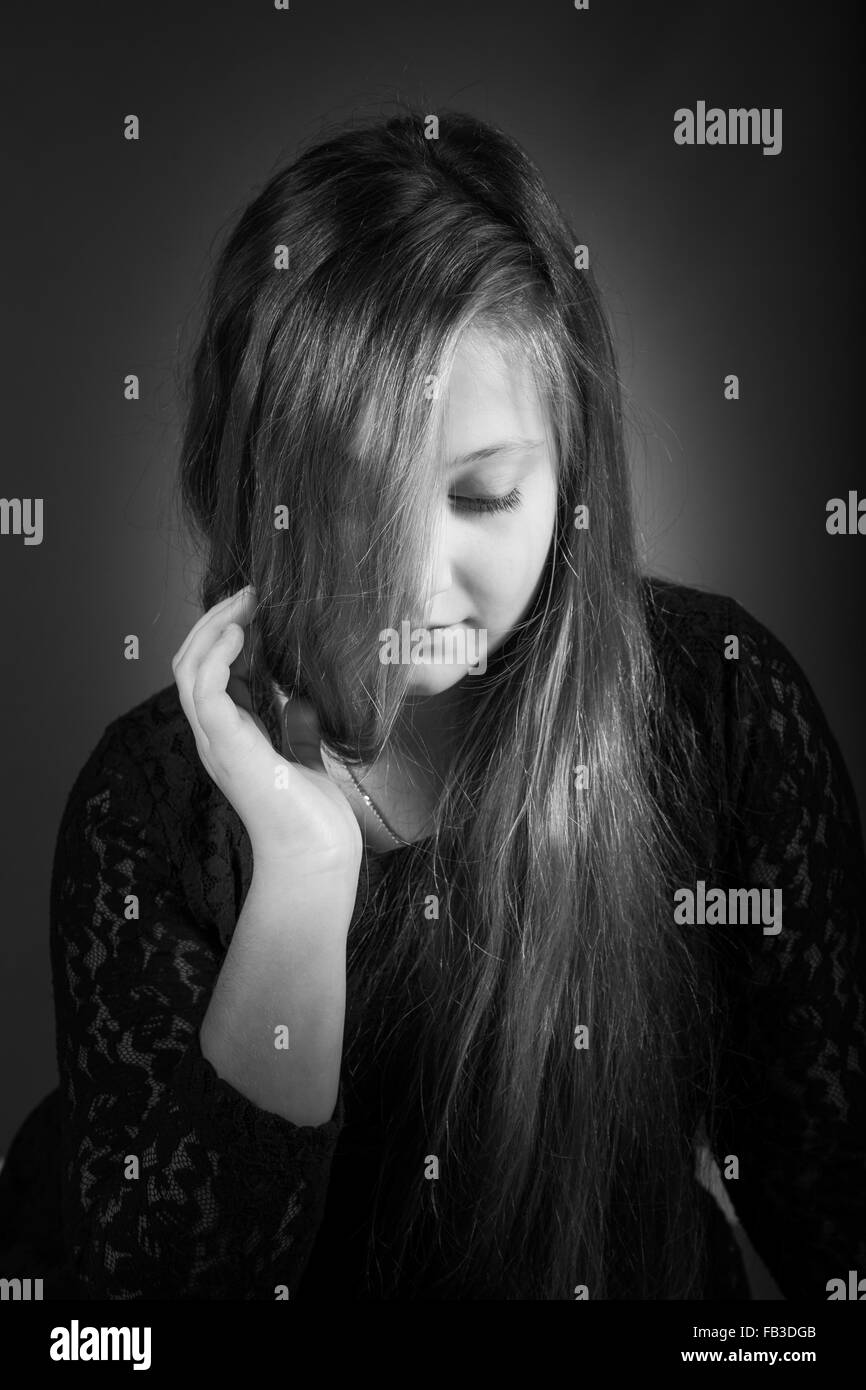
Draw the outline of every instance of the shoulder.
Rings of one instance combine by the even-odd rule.
[[[212,784],[201,763],[192,729],[182,705],[176,682],[171,682],[110,722],[105,728],[100,742],[116,751],[118,757],[133,760],[148,779],[157,772],[173,786]],[[256,685],[252,692],[255,712],[262,721],[272,741],[279,739],[280,728],[270,689]]]
[[[669,666],[684,665],[711,676],[724,669],[738,669],[731,663],[744,659],[750,670],[760,678],[761,669],[768,675],[773,661],[792,662],[791,654],[765,624],[731,596],[645,575],[643,582],[644,605],[651,637],[661,659]]]
[[[174,682],[153,693],[111,721],[104,732],[131,750],[144,752],[148,746],[156,746],[164,750],[173,747],[178,743],[194,742],[191,728],[182,708],[177,686]]]
[[[666,708],[680,718],[685,707],[700,738],[727,807],[762,815],[785,804],[789,821],[798,806],[849,824],[855,841],[861,832],[856,796],[840,750],[815,690],[796,656],[768,626],[733,597],[646,576],[644,590],[647,625],[666,692]]]
[[[194,734],[181,704],[177,685],[173,682],[149,696],[110,722],[106,727],[103,737],[109,740],[122,756],[132,760],[149,783],[157,779],[169,788],[180,790],[198,785],[208,778],[198,755]]]
[[[768,628],[730,596],[648,576],[642,581],[646,622],[661,687],[666,724],[688,722],[714,773],[721,781],[724,800],[730,800],[736,767],[752,726],[761,724],[760,710],[765,706],[772,690],[771,677],[772,654],[777,645]]]
[[[198,920],[216,925],[224,942],[229,938],[252,874],[251,848],[240,818],[203,766],[175,684],[160,689],[108,723],[78,772],[67,798],[58,833],[54,875],[84,863],[87,854],[117,864],[132,858],[145,863],[154,883],[173,879]]]
[[[65,804],[62,827],[85,820],[89,826],[100,825],[106,834],[141,826],[141,834],[152,844],[163,844],[167,856],[176,860],[208,832],[212,841],[240,833],[232,808],[207,773],[198,754],[195,737],[184,712],[176,685],[172,682],[110,721],[80,765]]]
[[[92,793],[101,783],[123,781],[128,799],[148,789],[160,786],[168,793],[175,789],[179,794],[200,781],[205,772],[198,758],[193,734],[182,708],[176,685],[172,684],[155,692],[105,725],[98,739],[81,763],[69,797],[70,802]]]
[[[751,857],[764,878],[781,859],[801,881],[797,893],[807,895],[823,861],[828,876],[845,863],[850,883],[863,884],[864,865],[861,817],[852,780],[825,712],[802,666],[786,644],[764,623],[732,597],[648,578],[645,582],[647,622],[666,688],[666,706],[678,718],[685,704],[702,741],[723,811],[744,855]]]
[[[801,750],[807,732],[830,737],[825,716],[806,673],[793,653],[769,627],[733,597],[647,576],[643,581],[647,625],[660,670],[675,692],[684,695],[693,709],[700,709],[705,717],[735,725],[739,741],[774,746],[781,752]]]

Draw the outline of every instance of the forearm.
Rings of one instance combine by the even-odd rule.
[[[220,1076],[260,1107],[299,1125],[320,1125],[331,1119],[338,1095],[345,1014],[347,932],[353,908],[357,875],[303,871],[270,863],[256,864],[250,886],[200,1031],[201,1050]]]

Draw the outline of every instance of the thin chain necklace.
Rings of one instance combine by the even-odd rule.
[[[358,792],[370,810],[391,838],[395,841],[398,846],[405,847],[411,843],[396,835],[374,804],[370,796],[363,788],[347,763],[341,757],[339,761],[348,773]]]
[[[393,839],[399,847],[408,847],[412,842],[404,840],[395,833],[378,810],[368,793],[361,786],[348,764],[336,754],[340,764],[349,775],[359,794],[369,809],[389,836]],[[286,712],[288,708],[287,701],[280,713],[283,736],[285,736],[286,726]]]

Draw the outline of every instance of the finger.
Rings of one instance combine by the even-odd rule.
[[[171,661],[172,666],[183,659],[189,651],[190,646],[195,638],[215,619],[221,619],[229,609],[232,609],[248,595],[257,593],[252,584],[247,584],[245,588],[240,589],[226,598],[221,600],[203,614],[189,630]]]
[[[198,722],[210,745],[216,744],[225,750],[245,727],[238,710],[227,689],[231,663],[243,639],[243,630],[238,624],[230,623],[212,644],[208,652],[198,663],[191,687],[192,702]]]
[[[212,609],[200,619],[191,631],[177,656],[171,661],[174,672],[182,662],[191,665],[194,669],[227,624],[233,621],[243,625],[250,621],[257,603],[254,589],[248,588],[240,591]]]
[[[201,726],[196,710],[192,694],[192,672],[187,666],[181,665],[175,671],[175,680],[181,706],[193,733],[200,758],[204,758],[208,752],[209,746],[209,741]]]
[[[259,643],[259,634],[253,618],[245,631],[241,650],[231,664],[231,671],[228,683],[228,691],[235,703],[241,706],[250,714],[257,726],[270,742],[272,737],[253,706],[250,678],[252,665]]]
[[[173,657],[173,662],[177,662],[185,655],[191,639],[195,634],[209,618],[225,609],[237,596],[246,590],[242,590],[228,596],[202,614],[187,634],[178,650]]]
[[[200,755],[208,754],[210,746],[210,738],[201,721],[194,694],[196,679],[203,661],[216,646],[228,644],[233,652],[232,640],[237,644],[239,637],[232,638],[231,631],[223,630],[216,643],[212,643],[205,657],[195,662],[189,659],[178,664],[175,670],[175,678],[182,707],[195,736]],[[236,631],[239,635],[243,631],[238,625]]]
[[[247,586],[215,605],[199,618],[190,631],[173,659],[173,667],[182,660],[186,659],[203,634],[214,626],[220,627],[237,616],[241,609],[246,607],[250,598],[254,596],[256,592],[253,586]]]
[[[258,645],[259,635],[254,616],[244,630],[244,638],[241,649],[232,664],[232,677],[240,679],[245,682],[249,679],[254,651]]]

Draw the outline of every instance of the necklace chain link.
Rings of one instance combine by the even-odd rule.
[[[369,809],[389,836],[393,839],[398,846],[405,847],[412,843],[403,839],[394,832],[377,808],[369,795],[360,784],[349,766],[341,757],[337,759],[349,775],[355,787]],[[285,721],[286,705],[280,713],[280,720],[283,730],[285,730]]]
[[[348,764],[341,757],[339,761],[348,773],[360,795],[373,814],[392,839],[400,846],[408,846],[409,842],[396,835],[379,811],[366,791],[361,786]]]

